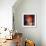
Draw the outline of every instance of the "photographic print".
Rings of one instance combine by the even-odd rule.
[[[32,13],[27,13],[29,14],[23,14],[22,19],[23,22],[22,23],[23,26],[26,27],[36,27],[36,14]]]

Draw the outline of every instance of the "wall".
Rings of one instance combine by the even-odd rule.
[[[5,36],[7,36],[10,35],[10,32],[8,30],[7,31],[3,31],[4,30],[4,27],[7,28],[10,30],[12,29],[12,16],[13,14],[12,14],[12,7],[16,1],[16,0],[0,0],[0,32],[1,34],[0,34],[0,38],[5,38]],[[1,27],[3,27],[2,30]],[[1,32],[2,32],[2,33]],[[9,38],[9,37],[8,38]]]
[[[37,46],[41,46],[41,0],[23,0],[22,2],[18,4],[16,3],[13,7],[14,21],[15,19],[14,25],[15,23],[15,28],[18,32],[22,32],[23,34],[24,39],[27,39],[25,38],[30,39],[34,41],[35,41],[36,45]],[[29,27],[31,28],[28,27],[25,27],[25,29],[22,25],[22,13],[25,12],[29,12],[27,13],[31,12],[29,13],[33,12],[36,13],[37,19],[37,26],[33,28]],[[20,1],[21,1],[22,0],[20,0]],[[16,7],[16,5],[17,5],[17,6]]]
[[[15,0],[0,0],[0,27],[6,27],[10,29],[12,29],[12,8],[13,4],[17,1]]]
[[[46,0],[42,0],[41,3],[41,34],[42,42],[42,46],[46,46]]]

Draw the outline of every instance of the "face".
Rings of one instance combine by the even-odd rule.
[[[27,16],[26,19],[27,23],[32,23],[32,16]]]

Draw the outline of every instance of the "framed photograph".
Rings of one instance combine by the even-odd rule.
[[[23,13],[22,16],[22,26],[25,27],[36,27],[36,14],[34,13]]]

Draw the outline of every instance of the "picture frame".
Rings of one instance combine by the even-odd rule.
[[[36,13],[23,13],[22,16],[22,26],[25,27],[36,27]]]

